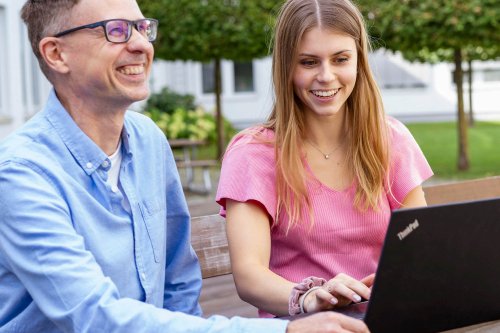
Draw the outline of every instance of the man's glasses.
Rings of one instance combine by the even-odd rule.
[[[158,22],[156,19],[146,18],[133,21],[122,19],[114,19],[106,20],[90,24],[80,26],[66,30],[56,34],[54,37],[60,37],[82,29],[93,29],[97,27],[103,27],[107,41],[114,43],[127,43],[132,34],[132,27],[133,27],[150,42],[154,42],[156,40],[158,27]]]

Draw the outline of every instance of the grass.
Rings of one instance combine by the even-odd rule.
[[[468,128],[468,141],[470,164],[470,169],[466,171],[458,171],[457,165],[458,157],[458,139],[457,124],[453,122],[447,122],[443,123],[420,123],[406,124],[420,146],[431,166],[435,174],[435,178],[442,179],[470,179],[496,175],[500,175],[500,122],[476,122],[474,126]]]

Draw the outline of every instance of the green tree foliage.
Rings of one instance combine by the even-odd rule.
[[[467,142],[467,127],[463,104],[463,79],[462,60],[479,60],[494,59],[500,56],[500,0],[470,0],[466,1],[448,0],[388,0],[384,1],[366,0],[359,0],[358,3],[364,12],[371,35],[375,37],[375,46],[401,52],[404,57],[412,61],[453,61],[456,67],[455,72],[455,81],[457,86],[458,126],[459,147],[458,168],[463,171],[469,168],[469,162]]]
[[[215,61],[215,80],[216,110],[218,141],[218,153],[220,158],[224,149],[224,142],[223,123],[220,98],[221,92],[220,63],[222,59],[245,61],[266,56],[268,53],[275,8],[278,2],[273,0],[147,0],[139,0],[138,2],[145,16],[157,18],[160,22],[158,39],[155,45],[155,52],[158,57],[167,60],[190,60],[204,62]]]
[[[271,34],[272,14],[277,1],[265,0],[175,0],[138,0],[145,15],[158,18],[160,22],[160,32],[155,47],[155,54],[165,60],[175,60],[179,59],[206,62],[214,59],[249,60],[267,55],[268,51],[268,42]]]
[[[381,38],[387,49],[413,52],[414,55],[423,50],[430,50],[434,52],[441,49],[463,49],[470,46],[488,48],[494,45],[498,46],[499,38],[500,0],[470,0],[466,1],[446,0],[388,0],[384,1],[360,0],[359,2],[365,13],[372,34]]]
[[[168,114],[172,114],[176,109],[181,108],[185,110],[194,110],[197,108],[195,104],[195,99],[193,95],[187,94],[180,94],[173,91],[166,87],[164,87],[160,92],[151,94],[146,103],[144,107],[144,111],[148,111],[152,109],[156,109],[160,112],[163,112]]]

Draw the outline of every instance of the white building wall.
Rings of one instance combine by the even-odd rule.
[[[7,49],[6,30],[7,21],[6,18],[6,9],[0,1],[0,73],[3,73],[0,77],[0,124],[8,120],[7,97],[7,86],[6,77],[7,65],[7,59],[5,50]]]
[[[20,23],[14,18],[15,14],[20,9],[12,1],[0,0],[0,53],[2,53],[0,67],[1,74],[0,79],[1,99],[2,109],[0,115],[0,136],[4,135],[17,126],[22,123],[22,117],[23,109],[19,103],[21,100],[22,82],[19,75],[16,75],[15,70],[20,68],[19,50],[20,50],[18,34],[7,34],[7,27],[10,27],[9,31],[15,31]]]
[[[222,61],[223,90],[222,99],[222,112],[229,120],[235,123],[240,127],[243,127],[263,121],[268,115],[272,104],[271,73],[270,69],[271,63],[269,58],[257,59],[253,61],[254,92],[234,92],[234,73],[232,61]],[[205,94],[201,93],[201,88],[197,91],[193,92],[199,102],[210,110],[215,109],[215,96],[212,94]],[[197,78],[201,83],[201,74]]]
[[[41,73],[27,40],[26,29],[19,16],[20,10],[24,1],[16,0],[0,0],[0,140],[22,124],[43,106],[51,86]],[[382,95],[387,113],[406,121],[414,121],[451,120],[456,119],[456,94],[452,78],[453,64],[442,64],[432,65],[407,63],[400,55],[384,54],[392,65],[398,66],[425,83],[424,87],[381,89]],[[234,92],[234,79],[233,64],[229,61],[222,61],[222,81],[223,85],[222,104],[223,114],[239,128],[265,121],[271,109],[273,95],[271,83],[271,58],[253,60],[254,92]],[[156,92],[166,85],[180,93],[188,93],[194,95],[197,102],[210,111],[214,109],[215,99],[214,94],[204,94],[202,87],[202,64],[195,62],[173,61],[175,62],[155,61],[150,82],[152,91]],[[484,82],[482,69],[491,68],[500,70],[500,62],[475,62],[474,89],[473,103],[476,119],[500,119],[500,106],[498,100],[500,89],[500,80],[493,82]],[[143,103],[135,103],[132,108],[139,111]],[[374,73],[385,71],[374,66]],[[464,89],[467,94],[466,83]],[[465,101],[467,106],[467,95]]]
[[[433,65],[428,64],[410,63],[397,54],[383,53],[389,62],[400,67],[426,84],[422,87],[412,87],[381,89],[382,96],[387,113],[404,121],[433,121],[452,120],[456,119],[457,99],[452,77],[453,65],[444,63]],[[271,109],[273,97],[271,81],[271,58],[253,60],[255,92],[249,93],[236,93],[233,88],[234,76],[232,62],[228,61],[222,61],[222,79],[223,83],[222,106],[223,114],[239,128],[265,121]],[[215,100],[214,94],[202,94],[202,72],[200,63],[179,61],[173,62],[156,61],[152,75],[153,91],[157,91],[165,84],[175,91],[194,95],[197,102],[210,111],[214,110]],[[500,82],[483,82],[481,75],[481,69],[488,68],[495,68],[500,70],[500,62],[475,62],[474,67],[478,72],[474,77],[474,111],[478,119],[485,120],[500,120],[500,105],[494,96],[500,92]],[[466,81],[464,85],[466,110],[468,106],[468,85]],[[373,65],[374,76],[379,77],[382,70]]]
[[[240,127],[244,127],[262,121],[268,116],[272,103],[273,92],[271,86],[271,58],[253,59],[253,64],[254,92],[235,92],[234,87],[234,77],[233,62],[225,60],[221,62],[222,86],[222,109],[224,116],[236,124]],[[177,92],[195,96],[196,102],[204,107],[207,111],[213,111],[215,107],[215,94],[203,94],[202,81],[202,64],[197,62],[187,61],[177,61],[171,62],[156,60],[153,68],[150,82],[152,92],[159,92],[165,85]],[[133,106],[133,109],[140,110],[144,103],[138,103]]]
[[[28,42],[26,29],[20,18],[20,10],[24,2],[17,0],[0,0],[0,54],[0,100],[0,139],[6,136],[20,126],[43,106],[51,86],[39,70],[37,62],[32,53],[31,48]]]
[[[451,74],[447,64],[434,66],[428,65],[419,65],[426,69],[419,72],[425,74],[426,87],[418,88],[381,89],[382,95],[387,113],[405,121],[448,120],[454,118],[456,107],[454,88],[451,84]],[[234,91],[233,86],[234,78],[232,62],[223,60],[222,67],[223,86],[222,103],[223,114],[239,128],[244,127],[261,122],[267,118],[271,109],[273,97],[271,81],[271,58],[253,60],[255,92],[249,93],[239,93]],[[154,68],[152,78],[154,85],[153,91],[158,91],[162,86],[156,84],[161,81],[177,92],[193,94],[197,102],[210,111],[214,110],[215,98],[214,94],[202,94],[201,63],[183,62],[168,63],[161,61],[157,61]],[[191,79],[185,80],[176,80],[176,75],[183,75]],[[500,109],[496,109],[500,118]],[[161,79],[156,76],[163,75]],[[181,66],[185,70],[180,70]]]
[[[477,116],[477,119],[494,120],[498,120],[500,111],[500,72],[498,75],[499,80],[493,81],[486,81],[484,69],[496,69],[500,71],[500,62],[487,61],[485,62],[480,62],[474,63],[473,80],[473,107],[474,111]],[[464,88],[466,95],[466,102],[468,99],[468,83]]]

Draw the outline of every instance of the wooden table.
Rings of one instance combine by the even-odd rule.
[[[171,148],[174,149],[182,149],[182,161],[187,162],[192,161],[190,160],[196,159],[197,148],[206,144],[206,142],[202,140],[180,139],[174,139],[172,140],[168,140]]]
[[[214,160],[197,160],[197,149],[201,146],[206,145],[206,141],[201,140],[181,139],[168,140],[172,150],[181,150],[182,154],[176,158],[177,169],[185,169],[185,189],[203,194],[207,194],[211,192],[212,186],[209,168],[218,165],[218,162]],[[195,183],[195,168],[201,168],[203,173],[203,183],[201,186]]]

